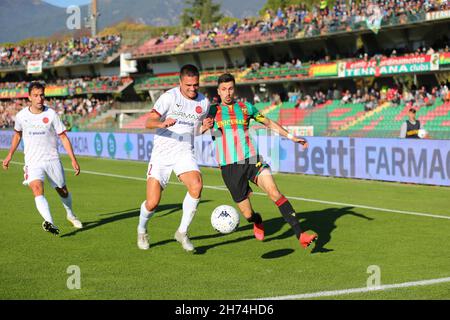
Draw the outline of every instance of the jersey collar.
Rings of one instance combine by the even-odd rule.
[[[42,114],[43,112],[47,111],[48,107],[45,105],[44,104],[42,111],[39,113],[33,113],[31,110],[31,106],[28,107],[28,110],[31,114],[36,115]]]
[[[220,106],[226,108],[231,109],[229,110],[233,109],[236,103],[234,100],[233,103],[231,106],[226,105],[222,103],[220,103]]]

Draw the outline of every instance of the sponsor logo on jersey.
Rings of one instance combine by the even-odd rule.
[[[194,126],[194,123],[192,122],[183,121],[181,120],[182,121],[177,121],[177,124],[182,125]]]
[[[197,106],[196,109],[197,114],[199,114],[203,113],[203,110],[201,106]]]
[[[50,120],[46,117],[45,116],[42,120],[44,124],[47,124],[49,121]]]
[[[248,122],[244,119],[225,119],[227,120],[217,121],[216,123],[219,128],[220,128],[232,125],[248,125]]]
[[[174,116],[176,116],[182,118],[186,120],[191,120],[198,121],[200,120],[200,116],[193,114],[191,114],[183,112],[178,112],[176,111],[171,114]]]
[[[34,132],[29,132],[28,135],[30,136],[45,135],[46,135],[46,132],[44,131],[39,132],[37,131],[32,131]]]
[[[44,124],[36,123],[32,124],[27,124],[27,125],[25,129],[30,130],[45,130],[49,127]]]

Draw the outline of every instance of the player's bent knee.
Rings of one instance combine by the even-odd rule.
[[[201,182],[197,183],[196,183],[190,186],[188,190],[189,193],[192,197],[197,199],[201,197],[201,193],[202,193],[203,186]]]
[[[152,200],[146,200],[145,205],[146,209],[149,211],[154,211],[157,207],[159,205],[159,201],[151,199]]]
[[[272,201],[274,201],[274,202],[278,200],[282,197],[282,194],[276,189],[271,189],[273,190],[269,190],[268,194]]]
[[[243,216],[247,219],[251,217],[253,212],[254,211],[250,208],[251,209],[240,209],[241,212]]]
[[[30,184],[30,188],[32,191],[35,197],[40,196],[44,194],[44,190],[42,184]]]

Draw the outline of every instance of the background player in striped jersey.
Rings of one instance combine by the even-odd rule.
[[[54,224],[47,200],[44,196],[44,181],[46,176],[59,195],[67,214],[67,219],[76,228],[82,228],[82,224],[74,214],[72,210],[72,197],[67,188],[65,181],[64,170],[60,161],[57,144],[58,135],[64,147],[72,162],[72,166],[75,171],[75,175],[79,175],[80,171],[80,167],[74,154],[71,143],[66,134],[66,129],[56,112],[52,109],[44,105],[45,97],[45,86],[38,82],[32,82],[29,86],[29,99],[31,102],[31,106],[23,109],[17,114],[14,127],[15,133],[13,137],[10,150],[3,162],[3,168],[7,170],[12,157],[20,143],[22,137],[24,142],[25,164],[25,179],[24,184],[29,186],[34,194],[36,207],[44,220],[42,225],[43,229],[56,235],[59,234],[59,229]]]
[[[222,74],[218,80],[218,93],[221,99],[221,103],[210,108],[209,117],[214,118],[214,126],[213,135],[217,158],[221,171],[223,179],[234,200],[247,221],[254,224],[254,234],[257,239],[262,241],[264,237],[264,229],[261,215],[254,212],[249,197],[252,190],[249,185],[249,181],[259,186],[277,206],[286,222],[290,225],[301,245],[306,249],[318,236],[302,232],[294,209],[288,199],[281,194],[272,176],[269,165],[264,162],[261,156],[257,154],[256,149],[249,135],[249,124],[252,119],[264,125],[268,128],[289,139],[296,143],[301,143],[306,149],[307,145],[306,140],[294,136],[276,122],[266,118],[250,103],[235,102],[235,78],[230,74]]]

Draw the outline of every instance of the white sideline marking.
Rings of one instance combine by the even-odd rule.
[[[375,287],[368,287],[347,289],[341,290],[329,291],[325,291],[312,293],[293,295],[280,296],[276,297],[260,298],[254,300],[284,300],[301,299],[305,299],[336,296],[345,295],[355,293],[362,293],[383,291],[391,289],[424,286],[430,285],[450,282],[450,277],[445,278],[441,278],[426,280],[387,285],[383,285]]]
[[[343,207],[353,207],[385,212],[402,214],[406,215],[410,215],[433,218],[450,220],[450,216],[437,215],[433,214],[389,209],[369,206],[356,204],[344,203],[313,199],[304,198],[291,196],[286,196],[287,199],[308,202],[327,204],[335,205]],[[146,178],[134,177],[100,172],[83,170],[82,173],[95,175],[102,176],[118,178],[141,181],[146,181]],[[208,189],[218,190],[225,191],[229,191],[224,187],[212,186],[204,185],[203,188]],[[255,192],[252,194],[262,196],[266,196],[266,193]],[[177,185],[184,185],[179,182],[169,182],[170,184]],[[10,161],[13,164],[24,165],[23,163]],[[66,169],[64,170],[74,172],[74,169]]]

